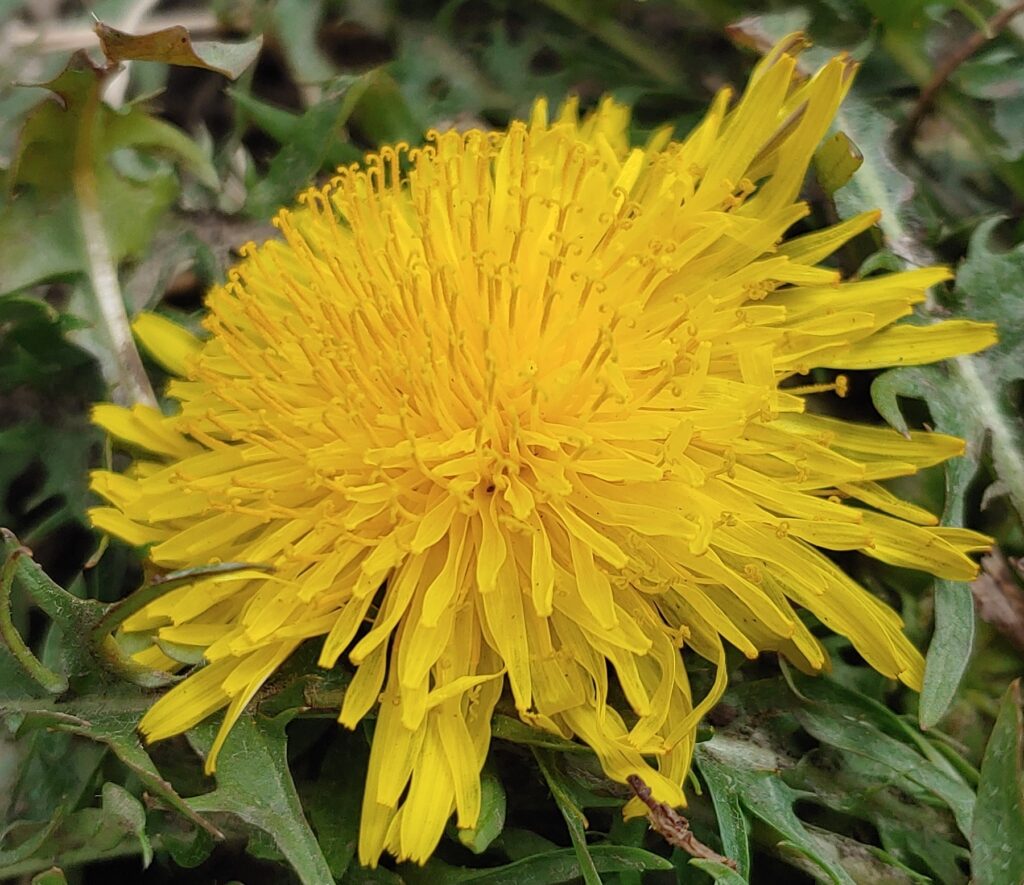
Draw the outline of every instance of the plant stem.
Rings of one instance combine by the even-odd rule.
[[[110,250],[100,206],[95,167],[95,149],[101,97],[99,84],[87,96],[75,144],[72,177],[83,243],[87,261],[89,278],[100,317],[109,337],[118,377],[108,379],[113,389],[113,397],[124,404],[143,404],[155,407],[157,401],[135,345],[120,288],[117,267]]]
[[[955,70],[966,61],[987,42],[999,34],[1011,21],[1017,15],[1024,12],[1024,0],[1019,1],[999,11],[987,21],[985,29],[973,32],[956,50],[945,57],[931,78],[921,90],[917,103],[906,124],[906,138],[910,139],[932,104],[936,94],[943,86]]]
[[[1018,198],[1024,198],[1024,169],[1020,165],[1006,162],[993,147],[991,138],[984,130],[983,126],[974,110],[958,96],[937,94],[935,98],[935,103],[957,131],[961,133],[975,151],[982,157],[993,172]],[[932,68],[928,60],[920,55],[904,41],[888,33],[884,39],[885,47],[889,54],[911,79],[923,88],[931,77]]]

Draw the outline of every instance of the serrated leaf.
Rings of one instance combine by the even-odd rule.
[[[815,864],[829,881],[841,885],[856,885],[844,870],[831,864],[820,852],[819,848],[801,820],[794,814],[793,805],[800,795],[777,777],[778,768],[774,754],[752,744],[716,734],[711,740],[699,744],[695,752],[695,761],[703,773],[703,760],[710,759],[714,763],[731,771],[734,787],[744,807],[753,815],[764,821],[793,845],[798,852]]]
[[[972,871],[977,885],[999,885],[1018,880],[1024,868],[1024,712],[1022,708],[1021,680],[1017,679],[1006,691],[982,763],[978,794],[978,804],[972,836]]]
[[[217,787],[214,791],[188,800],[189,805],[199,813],[228,812],[270,835],[304,885],[322,885],[333,881],[329,866],[305,817],[288,766],[285,728],[295,714],[289,711],[272,719],[247,713],[242,715],[234,725],[219,755],[216,774]],[[189,740],[205,758],[213,742],[218,724],[206,722],[189,732]]]
[[[45,700],[9,700],[0,702],[0,717],[28,717],[25,725],[34,725],[79,736],[104,745],[134,774],[149,791],[209,835],[221,839],[220,831],[190,807],[161,775],[138,738],[137,726],[140,717],[153,702],[153,696],[136,690],[91,695],[65,702],[53,702]]]
[[[262,46],[262,35],[247,41],[232,43],[209,41],[192,41],[188,28],[178,25],[145,34],[134,35],[115,29],[97,20],[94,27],[104,53],[108,60],[113,63],[129,60],[159,62],[179,66],[196,67],[216,72],[234,80],[254,62]]]
[[[7,180],[0,218],[0,266],[5,268],[0,293],[12,292],[42,280],[86,271],[87,267],[72,178],[76,147],[82,139],[89,143],[93,156],[99,202],[105,232],[114,261],[143,252],[159,220],[177,196],[177,182],[170,165],[150,165],[143,177],[123,175],[109,159],[117,152],[167,152],[211,185],[217,178],[204,154],[183,133],[149,116],[138,104],[118,113],[100,102],[100,92],[106,73],[93,67],[85,55],[75,55],[58,78],[45,85],[60,99],[43,101],[27,118]],[[95,127],[90,126],[87,109],[94,109],[97,116]]]
[[[726,701],[736,717],[695,748],[694,763],[712,791],[717,808],[722,793],[752,821],[756,842],[784,840],[798,859],[792,862],[825,881],[886,881],[892,876],[901,882],[908,874],[901,865],[911,863],[929,869],[932,854],[939,869],[963,856],[951,810],[934,799],[938,791],[960,808],[973,797],[953,765],[918,732],[884,706],[829,679],[789,675],[790,689],[783,680],[764,680],[731,688]],[[797,801],[809,802],[868,822],[882,831],[885,851],[872,853],[872,848],[806,823],[793,809]],[[819,748],[807,753],[807,735],[794,739],[794,720],[803,721],[809,712],[819,719],[804,722],[812,728]],[[832,745],[833,735],[824,733],[830,728],[839,730]],[[929,788],[915,783],[915,777],[927,781]]]
[[[950,361],[943,366],[894,369],[880,376],[872,386],[872,398],[880,413],[899,431],[907,428],[896,398],[902,396],[924,399],[928,404],[935,429],[965,438],[969,453],[977,457],[987,439],[991,449],[994,468],[1020,518],[1024,519],[1024,428],[1011,400],[1013,384],[1024,377],[1024,245],[1004,253],[991,251],[988,243],[1000,219],[990,219],[980,225],[972,237],[968,254],[957,275],[958,316],[997,323],[1000,336],[999,343],[979,354]],[[953,500],[953,515],[958,515],[968,483],[973,479],[974,465],[967,457],[950,466],[964,468],[950,478],[948,494]]]
[[[967,824],[970,818],[970,807],[973,803],[973,794],[962,789],[966,784],[961,769],[954,765],[926,738],[916,729],[883,704],[841,685],[833,680],[812,678],[794,674],[792,678],[804,700],[813,702],[839,720],[863,725],[912,749],[927,761],[928,765],[943,776],[942,782],[954,802],[948,807],[955,812],[954,804],[962,803],[960,820]]]

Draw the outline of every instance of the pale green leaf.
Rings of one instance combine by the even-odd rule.
[[[217,787],[214,791],[188,800],[190,806],[199,813],[228,812],[269,835],[305,885],[322,885],[333,881],[330,868],[306,819],[288,768],[285,727],[295,714],[289,711],[271,719],[254,714],[244,713],[234,725],[219,755],[216,775]],[[206,722],[189,732],[189,740],[205,756],[213,742],[218,723]]]
[[[1008,689],[1003,697],[998,716],[983,759],[978,794],[978,805],[972,836],[972,869],[976,885],[1001,885],[1018,880],[1024,868],[1024,712],[1022,708],[1021,680],[1017,679]]]

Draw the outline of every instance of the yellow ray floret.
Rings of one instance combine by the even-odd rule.
[[[796,199],[810,159],[850,83],[853,66],[837,57],[806,81],[794,79],[796,38],[782,44],[763,61],[734,109],[723,91],[702,123],[680,143],[659,131],[644,148],[629,148],[628,109],[608,99],[582,121],[572,101],[550,120],[545,102],[503,132],[430,133],[423,149],[384,148],[277,215],[281,240],[244,248],[242,261],[209,296],[204,340],[153,316],[134,327],[149,353],[177,376],[168,389],[176,412],[96,406],[95,421],[144,456],[125,476],[96,471],[92,488],[110,503],[92,511],[96,526],[150,550],[152,561],[170,569],[233,560],[272,567],[176,588],[131,616],[123,629],[153,638],[141,659],[156,667],[207,661],[153,705],[140,726],[151,741],[181,732],[217,710],[227,709],[208,769],[233,723],[269,675],[303,640],[321,640],[321,666],[345,659],[356,668],[339,716],[347,728],[377,710],[358,851],[363,862],[375,864],[383,851],[422,862],[431,854],[451,814],[460,828],[476,825],[492,710],[505,687],[524,722],[588,743],[612,779],[640,774],[660,801],[681,805],[698,720],[724,691],[726,643],[749,656],[775,649],[810,673],[827,667],[827,653],[797,613],[802,607],[849,640],[879,672],[919,688],[924,666],[896,614],[839,569],[822,550],[855,550],[892,564],[963,580],[975,573],[969,554],[988,542],[970,531],[939,529],[932,515],[900,500],[879,483],[962,454],[962,442],[936,433],[900,433],[805,413],[805,396],[833,385],[781,385],[814,367],[859,368],[924,363],[980,349],[993,341],[991,326],[959,321],[925,326],[898,324],[949,271],[937,267],[846,282],[818,262],[878,219],[873,212],[784,243],[786,230],[808,212]],[[719,667],[710,695],[693,698],[682,661],[691,652]]]

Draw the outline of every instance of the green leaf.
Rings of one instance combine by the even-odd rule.
[[[952,703],[971,658],[974,643],[975,611],[973,595],[969,584],[936,579],[934,592],[935,606],[935,631],[927,653],[925,677],[919,703],[919,721],[922,728],[927,729],[938,723]]]
[[[557,850],[559,846],[547,838],[531,830],[514,827],[506,826],[496,844],[511,861],[515,861]],[[647,824],[644,820],[644,828],[646,831]]]
[[[848,218],[865,211],[882,210],[879,225],[891,250],[902,259],[913,265],[931,264],[930,256],[919,246],[921,223],[913,203],[915,189],[913,181],[899,169],[893,158],[893,141],[896,125],[883,111],[852,94],[843,103],[834,120],[835,128],[844,133],[862,155],[862,165],[846,185],[833,196],[840,218]]]
[[[905,432],[908,425],[900,409],[899,396],[926,400],[934,427],[937,431],[965,438],[968,454],[946,463],[947,490],[944,523],[963,525],[965,499],[983,450],[989,447],[998,487],[1024,519],[1024,428],[1013,400],[1014,386],[1024,375],[1024,297],[1024,245],[1006,253],[994,253],[988,245],[999,219],[990,219],[980,225],[972,236],[967,258],[958,271],[954,316],[996,323],[1001,340],[981,354],[954,359],[939,365],[892,369],[875,379],[870,392],[877,410],[895,429]],[[948,582],[937,582],[936,629],[927,663],[920,723],[926,728],[939,720],[953,699],[973,644],[973,611],[962,590],[950,595]]]
[[[42,689],[51,694],[60,694],[68,688],[68,682],[66,677],[49,669],[38,660],[25,643],[12,620],[10,591],[19,557],[31,554],[26,548],[17,547],[6,552],[6,557],[0,566],[0,634],[8,650],[22,668]]]
[[[268,217],[283,205],[290,204],[297,193],[310,184],[313,178],[324,166],[337,165],[345,159],[358,160],[363,153],[351,147],[349,152],[342,153],[338,149],[346,146],[340,135],[376,75],[371,73],[364,76],[341,78],[325,99],[296,118],[280,150],[274,157],[266,174],[254,183],[247,194],[246,211],[254,217]]]
[[[969,834],[975,801],[974,793],[954,766],[922,736],[884,706],[827,679],[798,677],[796,682],[800,692],[816,706],[802,708],[795,713],[811,734],[829,745],[872,760],[885,769],[943,800],[953,814],[962,833]]]
[[[832,864],[823,856],[817,843],[793,810],[793,804],[799,797],[799,793],[777,778],[777,763],[775,755],[753,744],[716,734],[711,740],[699,744],[695,753],[695,758],[703,773],[703,761],[709,758],[720,766],[732,771],[733,782],[743,805],[748,811],[768,824],[791,844],[801,854],[816,865],[829,881],[842,885],[856,885],[843,869]]]
[[[747,878],[729,867],[719,862],[705,859],[695,859],[689,860],[689,865],[709,874],[715,882],[725,883],[725,885],[746,885]]]
[[[19,555],[13,570],[15,586],[22,588],[39,608],[48,615],[61,632],[65,640],[60,643],[60,666],[58,672],[72,687],[92,681],[101,669],[86,643],[80,641],[82,637],[87,636],[99,619],[104,608],[102,604],[94,600],[81,599],[69,593],[51,580],[29,555]],[[20,547],[17,538],[6,529],[0,529],[4,562]]]
[[[4,870],[22,863],[31,858],[39,851],[51,836],[61,822],[62,814],[54,814],[49,820],[36,827],[34,831],[27,837],[22,839],[14,849],[0,849],[0,875],[5,875]],[[9,837],[12,826],[4,835]]]
[[[228,812],[270,835],[304,885],[322,885],[333,881],[330,868],[306,819],[288,767],[285,728],[295,713],[287,712],[272,719],[247,713],[242,715],[234,725],[219,755],[216,775],[217,787],[214,791],[188,800],[190,806],[199,813]],[[206,722],[189,732],[188,738],[205,758],[214,739],[218,723]]]
[[[1000,705],[998,717],[983,758],[978,793],[978,804],[972,836],[972,871],[977,885],[1001,885],[1018,879],[1024,867],[1024,714],[1022,710],[1021,680],[1017,679],[1007,690]]]
[[[906,881],[905,864],[956,868],[957,859],[963,855],[951,808],[935,798],[941,792],[955,805],[969,805],[972,795],[955,768],[926,738],[884,706],[829,679],[792,675],[789,689],[783,680],[761,680],[730,688],[726,702],[735,717],[695,748],[694,761],[719,809],[725,800],[730,813],[719,813],[723,840],[741,841],[739,833],[729,838],[729,822],[741,813],[752,822],[752,834],[760,848],[769,843],[778,854],[786,842],[794,865],[827,881]],[[884,851],[807,823],[792,808],[798,799],[867,823],[883,834]],[[899,761],[898,772],[890,758],[874,759],[892,752]],[[727,855],[742,860],[742,853],[729,847]],[[808,753],[806,744],[814,737],[817,748]],[[798,722],[812,728],[810,736],[800,730]]]
[[[234,80],[255,61],[262,46],[262,35],[247,41],[232,43],[205,41],[193,42],[187,28],[178,25],[145,34],[135,35],[117,30],[97,20],[94,27],[104,53],[111,63],[129,60],[160,62],[178,66],[197,67],[216,72]]]
[[[751,868],[749,840],[750,826],[730,769],[722,764],[711,754],[698,756],[698,766],[712,799],[722,842],[724,855],[736,862],[739,873],[744,876],[749,875]]]
[[[497,772],[488,764],[481,774],[481,808],[476,827],[469,829],[458,829],[458,841],[475,854],[480,854],[486,851],[502,832],[506,817],[506,793]]]
[[[424,126],[406,101],[398,84],[394,79],[380,70],[369,84],[362,100],[355,108],[352,115],[353,122],[362,134],[373,144],[405,142],[411,144],[422,142]]]
[[[67,885],[67,880],[62,870],[56,866],[39,873],[34,876],[31,881],[31,885]]]
[[[72,521],[84,522],[88,494],[88,469],[95,464],[95,448],[103,438],[100,430],[89,423],[85,403],[103,397],[103,385],[94,358],[68,340],[76,325],[72,317],[60,313],[41,300],[11,295],[0,297],[0,396],[5,402],[5,421],[0,436],[0,525],[19,531],[29,546],[45,542],[52,532]]]
[[[99,97],[105,74],[92,67],[87,58],[75,56],[61,75],[46,85],[60,99],[43,101],[27,118],[6,185],[6,193],[0,200],[0,266],[5,267],[0,294],[19,290],[39,281],[77,273],[85,273],[88,267],[72,179],[76,148],[81,138],[90,140],[104,230],[114,261],[143,253],[160,219],[178,195],[177,180],[170,165],[154,162],[154,151],[168,153],[212,186],[217,178],[207,158],[189,138],[169,125],[151,117],[137,104],[119,112],[101,104]],[[115,156],[149,159],[142,174],[125,175],[111,159]],[[90,125],[87,108],[96,107],[95,127]]]
[[[136,776],[147,790],[212,837],[219,839],[223,836],[218,829],[191,808],[162,776],[139,741],[137,727],[140,717],[155,699],[150,695],[131,689],[127,691],[109,690],[102,694],[93,694],[62,703],[43,700],[0,701],[0,717],[25,717],[25,726],[38,726],[79,736],[104,745]]]
[[[997,323],[1001,341],[982,353],[937,365],[895,369],[880,375],[872,384],[871,395],[877,409],[898,431],[908,429],[899,404],[899,396],[926,400],[935,430],[965,438],[968,454],[946,464],[947,492],[944,523],[963,525],[965,498],[975,475],[981,452],[988,446],[999,488],[1008,498],[1020,517],[1024,519],[1024,429],[1013,399],[1015,383],[1024,377],[1024,297],[1024,245],[1007,252],[995,252],[988,246],[999,218],[984,221],[972,236],[967,258],[958,271],[954,316]],[[936,630],[928,658],[920,716],[925,728],[939,720],[952,700],[972,649],[974,614],[967,589],[951,591],[949,582],[937,582]]]
[[[586,885],[602,885],[599,873],[590,854],[586,839],[587,820],[579,806],[575,803],[571,791],[564,782],[564,777],[557,767],[557,763],[549,751],[534,748],[534,755],[551,792],[565,820],[579,865],[580,873]]]
[[[340,728],[315,778],[303,784],[301,791],[302,801],[328,864],[335,879],[342,879],[350,867],[357,850],[363,789],[369,754],[367,744],[361,732],[342,732]]]
[[[900,2],[887,2],[887,0],[863,0],[864,6],[887,28],[903,30],[919,27],[925,14],[926,0],[900,0]],[[953,0],[946,0],[934,5],[950,5]]]
[[[866,757],[877,765],[889,770],[892,778],[908,781],[934,794],[950,807],[962,832],[969,835],[974,807],[974,795],[970,788],[958,778],[931,764],[912,748],[901,742],[882,733],[867,720],[851,721],[849,717],[838,718],[833,711],[807,709],[797,713],[797,718],[810,734],[829,746]]]
[[[958,270],[955,316],[998,324],[1000,342],[979,354],[935,366],[894,369],[880,376],[872,386],[872,397],[880,413],[899,431],[907,428],[896,398],[903,396],[926,400],[936,430],[965,438],[968,445],[968,457],[951,462],[951,467],[960,469],[949,478],[947,513],[960,514],[966,489],[976,471],[976,460],[985,444],[989,444],[997,477],[1019,516],[1024,520],[1024,428],[1012,400],[1014,384],[1024,377],[1024,244],[1008,252],[995,252],[988,245],[999,219],[993,217],[980,225],[972,237],[967,258]]]
[[[575,849],[560,850],[534,855],[504,866],[482,869],[476,869],[450,866],[436,859],[430,861],[422,868],[403,866],[401,870],[402,879],[412,885],[458,885],[462,883],[475,883],[479,885],[552,885],[583,877],[585,873]],[[644,849],[607,845],[596,845],[589,849],[590,863],[586,865],[598,873],[608,873],[638,871],[665,871],[673,869],[672,862]]]
[[[530,727],[518,719],[504,715],[498,714],[493,717],[492,724],[492,734],[494,738],[528,746],[556,750],[562,752],[593,753],[588,747],[564,739],[558,736]]]
[[[980,53],[958,67],[952,78],[967,96],[992,102],[992,126],[1005,144],[999,152],[1009,161],[1017,160],[1024,151],[1024,63],[1019,52],[1011,46],[995,46],[986,52]]]
[[[137,839],[126,836],[123,822],[103,809],[88,807],[77,810],[61,819],[35,854],[20,861],[0,867],[0,878],[14,878],[46,870],[59,861],[65,868],[73,868],[94,861],[138,854]]]
[[[317,42],[317,35],[324,11],[322,2],[309,0],[280,0],[271,7],[271,22],[284,52],[285,58],[299,84],[309,85],[326,81],[337,75],[335,67],[326,59]]]
[[[146,831],[146,814],[142,803],[125,788],[113,782],[106,782],[102,789],[102,808],[106,811],[123,822],[127,832],[133,835],[138,839],[142,854],[144,868],[149,867],[153,857],[153,849]]]

